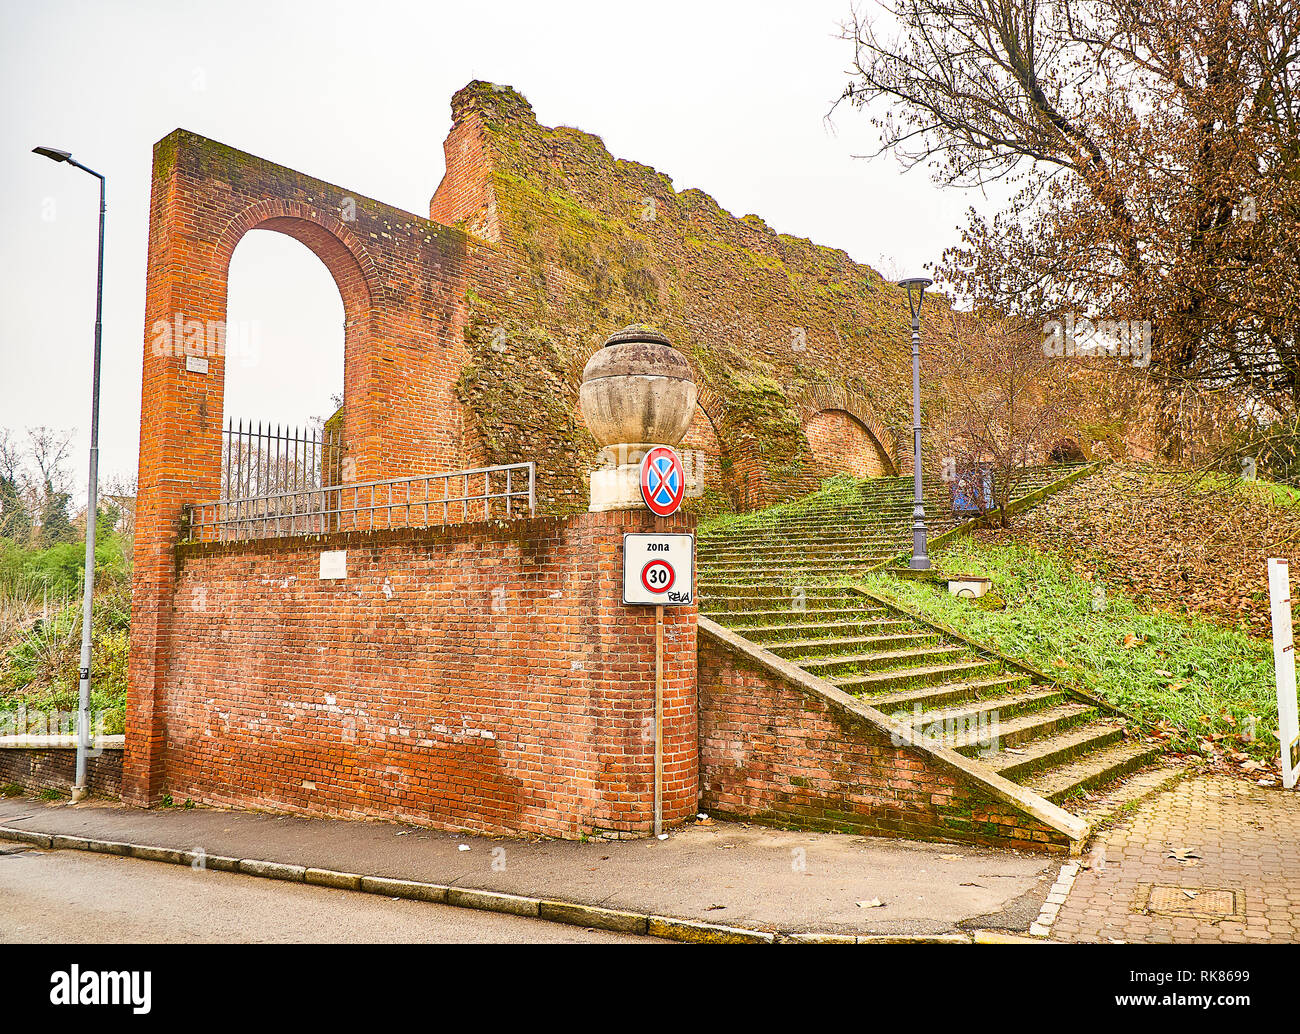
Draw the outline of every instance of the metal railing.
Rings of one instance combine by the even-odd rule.
[[[532,516],[535,511],[536,469],[531,462],[396,479],[331,485],[324,487],[223,499],[186,506],[183,540],[191,542],[225,542],[346,531],[435,526],[472,521]]]
[[[326,427],[318,429],[240,420],[229,422],[223,432],[221,496],[225,498],[254,498],[279,493],[293,493],[335,485],[343,480],[344,447],[340,428]]]

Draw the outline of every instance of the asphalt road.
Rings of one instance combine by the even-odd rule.
[[[539,920],[264,879],[116,857],[68,851],[49,852],[0,843],[0,943],[383,943],[665,943],[655,939],[583,929]]]

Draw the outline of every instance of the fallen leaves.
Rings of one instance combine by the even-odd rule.
[[[1107,581],[1125,587],[1171,613],[1195,612],[1264,637],[1271,629],[1265,563],[1270,556],[1284,557],[1300,568],[1300,508],[1275,506],[1254,495],[1140,467],[1115,464],[1018,516],[1016,530],[999,534],[1047,546],[1065,554],[1078,577],[1091,582],[1102,571]],[[1124,647],[1133,648],[1141,644],[1125,637]]]

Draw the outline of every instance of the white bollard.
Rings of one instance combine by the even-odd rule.
[[[1268,559],[1268,572],[1278,705],[1280,754],[1284,788],[1290,789],[1295,787],[1300,766],[1300,717],[1298,713],[1291,598],[1288,563],[1282,559]]]

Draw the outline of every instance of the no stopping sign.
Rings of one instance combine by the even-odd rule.
[[[624,538],[623,583],[623,600],[624,604],[682,606],[693,602],[693,570],[694,536],[689,534],[665,534],[625,533]]]

